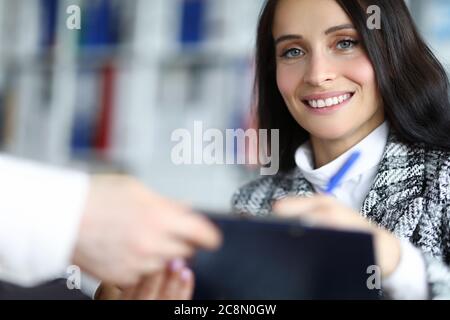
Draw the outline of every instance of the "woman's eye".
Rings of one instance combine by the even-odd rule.
[[[304,55],[303,51],[297,48],[293,48],[286,51],[282,54],[282,57],[290,59],[299,57]]]
[[[358,42],[354,40],[341,40],[343,41],[339,41],[337,45],[338,49],[347,50],[352,48],[356,46]]]

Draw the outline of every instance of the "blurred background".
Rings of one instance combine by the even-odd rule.
[[[194,121],[202,121],[204,128],[228,129],[249,127],[253,76],[253,58],[257,18],[264,0],[0,0],[0,147],[4,152],[54,164],[79,168],[93,172],[120,172],[135,175],[152,188],[164,194],[203,208],[227,211],[233,190],[260,174],[255,168],[236,165],[174,165],[171,160],[171,150],[177,143],[170,140],[174,129],[185,128],[193,132]],[[409,0],[408,4],[425,39],[450,71],[450,0]],[[81,30],[69,30],[66,26],[69,5],[78,5],[81,9]]]

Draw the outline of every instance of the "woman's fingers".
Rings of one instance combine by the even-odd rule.
[[[161,288],[159,295],[159,299],[166,300],[187,300],[192,298],[193,291],[194,285],[194,277],[192,272],[185,264],[182,260],[175,260],[169,267],[166,272],[166,280],[164,284]]]
[[[120,297],[121,300],[153,300],[157,299],[159,292],[164,280],[165,274],[165,268],[160,270],[146,276],[142,277],[140,281],[136,285],[125,288],[122,289],[122,293]]]
[[[194,286],[194,276],[192,271],[186,267],[185,262],[181,259],[175,259],[163,270],[144,277],[137,285],[123,290],[121,299],[128,300],[187,300],[192,298]]]
[[[185,262],[181,259],[175,259],[168,265],[165,271],[164,283],[162,284],[158,293],[157,300],[175,300],[174,295],[175,290],[176,292],[178,281],[179,275],[185,267]]]
[[[371,224],[356,211],[343,205],[333,198],[328,196],[320,195],[308,198],[286,198],[279,201],[274,204],[273,209],[276,214],[282,217],[291,218],[299,218],[301,221],[314,226],[320,226],[348,230],[352,230],[373,231]]]
[[[181,281],[182,281],[177,300],[190,300],[192,299],[195,285],[195,277],[193,272],[189,269],[185,268],[186,269],[182,271],[181,276]]]
[[[156,273],[145,277],[142,280],[135,291],[133,299],[136,300],[154,300],[158,299],[158,295],[164,283],[166,275],[164,270]]]
[[[282,199],[274,203],[272,209],[277,215],[282,216],[287,218],[292,217],[299,217],[310,213],[324,206],[328,201],[327,197],[321,196],[316,196],[314,197],[290,197]]]
[[[331,210],[328,208],[331,201],[328,197],[322,196],[316,196],[312,197],[289,197],[275,202],[272,208],[274,213],[280,217],[292,219],[295,218],[300,220],[303,224],[311,226],[328,226],[330,221],[329,221],[326,213]]]

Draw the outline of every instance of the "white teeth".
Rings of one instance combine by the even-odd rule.
[[[331,107],[329,106],[337,105],[351,98],[351,94],[347,94],[339,96],[336,97],[328,98],[325,100],[321,99],[317,100],[309,100],[308,103],[311,107],[316,108]]]

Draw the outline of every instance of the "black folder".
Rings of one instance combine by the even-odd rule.
[[[372,236],[366,233],[341,231],[312,227],[298,222],[274,219],[233,217],[221,215],[207,215],[223,231],[224,241],[222,247],[216,252],[200,251],[191,262],[196,279],[196,285],[194,295],[194,300],[220,300],[287,299],[291,300],[304,299],[378,299],[382,295],[374,280],[378,276],[373,273],[375,263]]]

